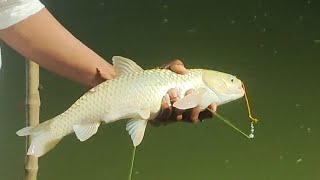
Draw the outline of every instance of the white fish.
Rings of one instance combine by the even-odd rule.
[[[175,102],[172,106],[182,109],[187,109],[199,106],[202,111],[212,103],[219,105],[241,98],[244,94],[241,81],[232,75],[212,70],[194,69],[189,69],[186,75],[180,75],[166,69],[156,69],[144,70],[134,62],[123,57],[115,56],[113,59],[113,65],[119,75],[115,78],[104,82],[98,85],[86,93],[75,102],[71,107],[61,114],[34,127],[26,127],[16,132],[20,136],[32,135],[33,138],[27,154],[32,155],[37,157],[41,156],[51,149],[65,136],[74,132],[80,141],[84,141],[88,139],[96,133],[101,122],[109,123],[123,119],[130,119],[127,124],[126,129],[131,137],[134,146],[138,146],[142,141],[148,120],[154,119],[159,113],[162,99],[166,94],[169,89],[174,88],[178,89],[180,96],[190,89],[194,89],[196,93],[188,95]]]

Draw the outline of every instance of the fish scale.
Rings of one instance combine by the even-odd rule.
[[[28,154],[36,156],[41,156],[49,150],[65,136],[75,132],[79,140],[85,141],[97,132],[99,126],[102,121],[108,123],[127,118],[132,119],[127,125],[127,129],[136,147],[142,140],[148,120],[154,119],[160,111],[162,100],[170,88],[176,88],[182,99],[176,102],[181,109],[188,109],[190,105],[199,105],[203,111],[210,103],[222,104],[221,99],[213,89],[215,85],[222,90],[220,86],[223,82],[218,77],[223,75],[223,78],[229,78],[227,74],[211,70],[197,69],[189,69],[185,75],[178,74],[166,69],[158,69],[142,70],[142,68],[129,59],[119,57],[114,60],[114,67],[120,71],[120,75],[113,79],[104,82],[91,89],[81,97],[69,108],[61,114],[35,127],[27,127],[18,131],[17,135],[33,135],[34,139],[29,148]],[[185,92],[190,89],[193,89],[199,92],[194,95],[184,97]],[[240,93],[231,100],[234,100],[244,95]],[[241,83],[240,79],[234,87],[238,89],[239,83],[241,88]],[[215,75],[219,81],[217,82],[211,82]],[[209,83],[215,83],[211,88]]]

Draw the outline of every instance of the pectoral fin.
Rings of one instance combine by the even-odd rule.
[[[126,129],[131,137],[132,141],[134,146],[138,146],[141,142],[143,139],[145,131],[147,124],[147,120],[139,119],[132,119],[134,120],[129,120],[126,126]]]
[[[202,89],[196,93],[187,95],[181,99],[177,101],[172,106],[182,110],[193,108],[201,104],[201,100],[202,102],[204,95],[205,97],[206,91]]]
[[[93,135],[96,134],[97,131],[100,124],[98,121],[97,123],[85,124],[74,125],[73,128],[75,133],[77,137],[80,141],[84,141],[88,139]]]

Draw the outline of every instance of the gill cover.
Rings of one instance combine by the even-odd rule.
[[[208,70],[206,70],[203,75],[203,81],[207,87],[209,87],[221,101],[220,103],[223,104],[237,99],[243,96],[244,95],[244,91],[242,87],[242,82],[234,76],[229,74],[216,71]]]
[[[223,73],[215,71],[206,70],[204,73],[203,78],[203,82],[212,90],[216,93],[218,94],[222,93],[223,94],[227,93],[228,89],[228,88],[224,80],[223,81],[224,77],[222,75]]]

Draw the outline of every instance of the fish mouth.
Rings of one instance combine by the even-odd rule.
[[[239,85],[237,91],[238,89],[239,93],[244,94],[245,90],[243,84]]]
[[[241,82],[238,86],[237,90],[239,93],[240,95],[241,93],[241,97],[244,96],[245,92],[245,88],[243,83]]]
[[[239,98],[244,96],[245,92],[245,90],[242,85],[241,86],[240,84],[236,90],[236,95],[237,93],[240,97]]]

